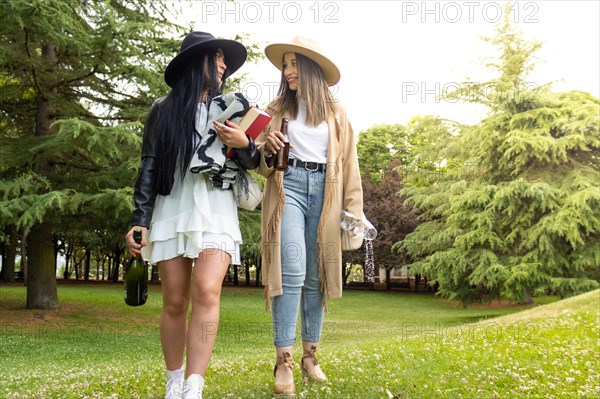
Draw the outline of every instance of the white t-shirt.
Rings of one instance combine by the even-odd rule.
[[[290,157],[301,161],[308,162],[326,163],[327,157],[328,135],[329,135],[327,122],[323,121],[316,127],[306,125],[306,106],[303,101],[299,101],[298,112],[297,119],[289,121],[288,128],[288,135],[291,146],[289,152]]]

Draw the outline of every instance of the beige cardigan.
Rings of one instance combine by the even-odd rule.
[[[338,106],[336,112],[327,118],[329,132],[324,204],[318,228],[317,249],[321,287],[324,294],[324,306],[330,298],[339,298],[342,294],[342,269],[341,233],[339,213],[343,209],[360,216],[363,211],[363,195],[354,134],[344,109]],[[281,219],[285,202],[283,183],[283,173],[268,167],[265,162],[264,142],[268,133],[272,130],[279,130],[283,116],[270,106],[266,109],[273,117],[272,121],[255,141],[261,153],[261,160],[257,171],[267,178],[265,186],[262,207],[262,277],[268,309],[270,297],[282,295],[283,291],[282,286],[281,255],[280,249]]]

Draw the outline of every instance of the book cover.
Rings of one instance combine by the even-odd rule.
[[[242,130],[254,140],[255,140],[268,124],[272,118],[267,112],[256,107],[251,107],[242,118],[238,124]],[[231,159],[234,155],[234,149],[228,149],[227,157]]]

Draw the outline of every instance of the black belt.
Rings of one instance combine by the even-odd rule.
[[[288,166],[294,167],[297,168],[303,168],[308,171],[315,172],[315,171],[324,172],[326,169],[326,164],[322,163],[312,162],[306,162],[295,159],[289,159],[288,162]]]

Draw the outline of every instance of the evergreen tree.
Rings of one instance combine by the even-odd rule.
[[[4,230],[28,233],[27,307],[32,308],[50,308],[58,306],[52,244],[53,230],[81,232],[80,221],[91,234],[118,238],[115,250],[117,272],[124,244],[122,238],[131,217],[133,186],[138,167],[143,122],[153,100],[166,94],[168,89],[163,79],[164,67],[178,50],[181,38],[189,29],[172,24],[167,2],[146,0],[81,1],[75,0],[17,0],[0,3],[0,66],[0,226]],[[257,59],[256,46],[251,46],[250,59]]]
[[[0,186],[3,225],[14,224],[28,233],[27,308],[52,308],[57,306],[52,230],[58,226],[64,230],[69,218],[95,215],[86,219],[90,230],[110,219],[126,220],[131,196],[130,182],[134,169],[133,154],[139,149],[141,121],[151,101],[163,90],[160,71],[168,55],[176,51],[176,41],[163,38],[175,34],[176,29],[165,17],[166,7],[162,3],[150,1],[81,2],[76,0],[5,1],[0,5],[3,21],[0,27],[1,78],[2,92],[0,99],[2,132],[2,182]]]
[[[510,24],[507,17],[497,28],[496,37],[488,40],[500,50],[498,62],[490,64],[499,72],[498,78],[486,83],[467,85],[450,96],[487,105],[490,114],[476,126],[461,128],[459,134],[448,138],[447,149],[421,147],[445,166],[442,173],[420,182],[411,175],[406,180],[411,186],[403,191],[410,197],[409,203],[420,209],[423,223],[400,245],[417,260],[412,266],[413,273],[422,273],[439,286],[440,295],[460,300],[464,304],[501,298],[528,304],[535,293],[570,295],[598,287],[597,275],[600,262],[600,170],[599,99],[582,92],[553,93],[548,85],[539,87],[526,82],[527,73],[533,68],[532,55],[540,45],[526,41]]]

